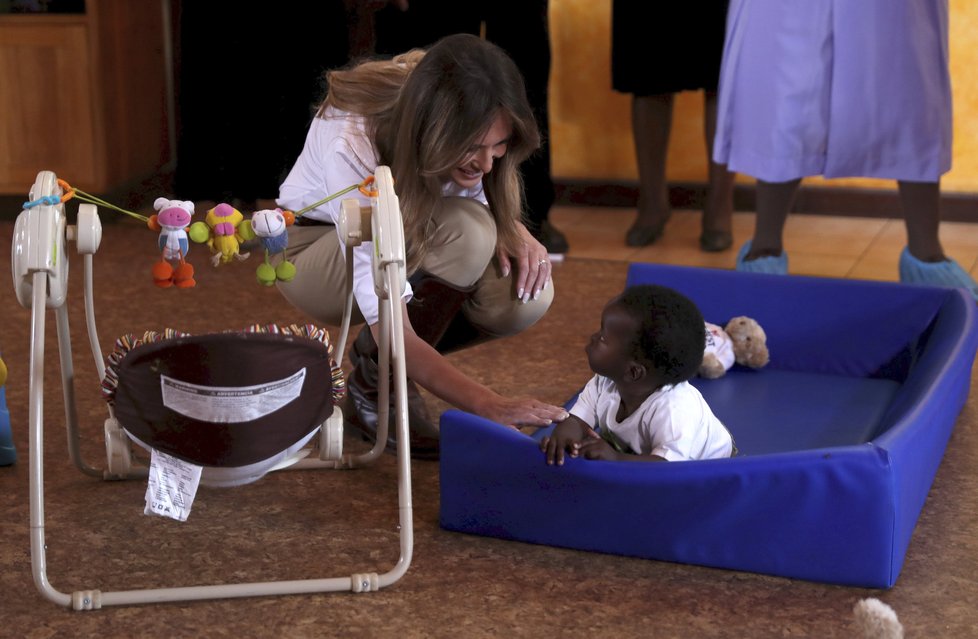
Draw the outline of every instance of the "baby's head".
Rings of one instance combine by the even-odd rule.
[[[601,329],[593,335],[586,349],[591,369],[619,383],[633,378],[637,374],[636,365],[657,376],[662,384],[674,384],[693,378],[702,360],[705,342],[705,325],[703,316],[696,305],[685,296],[667,287],[656,285],[640,285],[627,288],[623,293],[610,301],[603,311]]]

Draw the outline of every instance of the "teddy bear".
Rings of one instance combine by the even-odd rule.
[[[764,330],[756,320],[745,316],[732,317],[724,328],[706,321],[706,343],[703,360],[698,371],[701,377],[713,379],[723,376],[735,363],[755,369],[765,366],[770,359]]]

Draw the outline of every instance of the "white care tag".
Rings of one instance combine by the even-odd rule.
[[[185,416],[202,421],[214,423],[235,423],[251,421],[270,414],[299,397],[307,370],[303,368],[288,378],[259,385],[239,387],[216,387],[191,384],[161,374],[162,401],[166,407]]]
[[[200,481],[202,467],[189,463],[168,454],[152,449],[144,514],[168,517],[184,522],[189,515]]]

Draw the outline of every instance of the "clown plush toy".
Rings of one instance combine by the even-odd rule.
[[[222,203],[207,212],[204,222],[195,222],[190,229],[190,239],[198,243],[207,243],[212,252],[212,263],[216,266],[221,263],[230,263],[232,259],[243,260],[248,258],[250,253],[240,253],[240,247],[241,243],[255,238],[248,225],[243,225],[244,218],[240,211],[228,204]]]
[[[161,253],[161,259],[152,268],[153,281],[158,287],[167,288],[174,286],[178,288],[189,288],[195,285],[193,266],[185,261],[189,248],[187,229],[194,211],[194,202],[167,199],[160,197],[155,200],[153,208],[159,212],[150,217],[149,224],[150,228],[159,231],[158,247]]]
[[[295,276],[296,270],[294,265],[285,259],[284,253],[288,244],[287,226],[291,225],[295,217],[289,212],[277,208],[257,211],[253,214],[250,223],[251,229],[258,238],[265,250],[265,260],[258,268],[256,274],[258,282],[265,286],[271,286],[278,280],[287,282],[292,280]],[[283,254],[282,259],[277,267],[273,267],[270,261],[270,255]]]

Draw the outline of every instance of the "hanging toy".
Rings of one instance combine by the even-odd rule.
[[[178,288],[189,288],[195,286],[193,266],[185,261],[189,248],[187,229],[194,211],[194,203],[189,201],[171,200],[161,197],[155,200],[154,209],[160,212],[151,216],[148,222],[149,228],[159,231],[158,245],[162,258],[152,267],[152,274],[155,285],[162,288],[174,286]]]
[[[240,253],[240,246],[242,242],[254,239],[254,235],[248,224],[242,224],[244,218],[240,211],[228,204],[222,203],[207,211],[204,222],[197,222],[190,226],[190,239],[197,243],[207,243],[212,252],[211,260],[214,266],[224,263],[228,263],[235,259],[243,261],[249,257],[250,253]]]
[[[288,244],[288,236],[287,229],[294,221],[294,213],[277,208],[255,211],[250,221],[250,227],[264,248],[265,252],[264,262],[257,269],[256,276],[259,283],[265,286],[272,286],[277,280],[286,282],[290,281],[295,277],[296,271],[295,265],[286,260],[284,254]],[[276,268],[271,264],[270,256],[283,253],[281,261]]]

